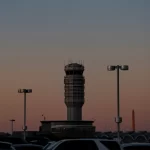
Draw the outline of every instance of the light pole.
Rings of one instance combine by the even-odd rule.
[[[44,114],[42,114],[42,116],[44,119],[45,122],[46,118]]]
[[[20,89],[19,88],[18,93],[24,93],[24,124],[23,128],[24,134],[24,139],[26,139],[26,132],[27,128],[26,123],[26,94],[28,93],[32,93],[32,89]]]
[[[120,93],[119,89],[120,91],[119,84],[119,70],[123,70],[124,71],[129,70],[129,69],[128,65],[123,65],[119,66],[121,65],[118,65],[114,66],[107,66],[107,70],[110,71],[118,70],[117,71],[117,118],[116,116],[115,121],[117,124],[117,134],[119,142],[120,140],[120,123],[122,122],[122,118],[120,116]]]
[[[10,119],[11,125],[11,133],[13,136],[13,122],[15,122],[15,120],[13,118],[11,121]]]

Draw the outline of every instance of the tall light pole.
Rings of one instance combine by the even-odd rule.
[[[24,93],[24,124],[23,128],[24,134],[24,139],[26,139],[26,132],[27,128],[26,123],[26,94],[28,93],[32,93],[32,89],[20,89],[19,88],[18,93]]]
[[[11,121],[10,119],[11,125],[11,133],[13,136],[13,124],[15,121],[13,118]]]
[[[129,69],[128,65],[123,65],[119,66],[121,65],[118,65],[114,66],[107,66],[107,70],[110,71],[118,70],[117,71],[117,118],[116,116],[115,121],[117,124],[117,134],[119,142],[120,140],[120,124],[122,121],[122,117],[120,117],[120,93],[119,89],[120,91],[119,84],[119,70],[123,70],[124,71],[129,70]]]

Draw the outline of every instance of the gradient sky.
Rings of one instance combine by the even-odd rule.
[[[98,130],[106,131],[107,129],[116,130],[116,125],[114,121],[116,114],[116,72],[108,72],[106,68],[108,64],[129,64],[130,70],[126,72],[121,72],[120,82],[121,82],[120,92],[121,110],[121,115],[123,118],[122,129],[127,130],[131,129],[131,113],[133,108],[135,110],[136,120],[136,130],[150,130],[150,73],[150,0],[144,0],[90,0],[47,0],[43,1],[39,0],[1,0],[0,3],[0,103],[0,131],[10,131],[10,124],[9,120],[13,118],[16,119],[15,126],[15,130],[21,130],[23,123],[23,95],[17,93],[18,88],[33,88],[33,93],[27,96],[27,122],[29,130],[37,130],[42,119],[42,114],[45,114],[47,120],[61,120],[66,119],[66,107],[64,103],[64,63],[66,64],[70,61],[77,62],[84,61],[85,69],[86,86],[85,91],[85,99],[86,103],[83,107],[83,119],[87,120],[90,119],[95,120],[95,124]]]

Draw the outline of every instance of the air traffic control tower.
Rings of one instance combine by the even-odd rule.
[[[64,86],[65,92],[65,103],[67,107],[67,120],[70,121],[81,121],[82,119],[82,107],[84,103],[84,88],[85,80],[83,74],[84,70],[84,66],[80,64],[74,63],[73,63],[65,66],[64,71],[65,69],[66,77],[65,75],[64,80],[65,88]]]
[[[50,132],[60,137],[65,136],[66,139],[66,136],[74,138],[75,137],[91,137],[95,131],[95,126],[93,126],[94,121],[90,120],[82,120],[82,107],[84,103],[84,89],[85,79],[83,75],[84,70],[84,66],[81,64],[73,63],[69,63],[71,64],[66,65],[64,69],[65,73],[64,82],[64,101],[67,107],[67,120],[45,120],[41,121],[41,124],[40,131],[45,133],[46,132]]]

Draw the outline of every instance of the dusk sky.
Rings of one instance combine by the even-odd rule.
[[[17,94],[18,88],[33,88],[33,93],[27,95],[27,120],[28,130],[38,130],[40,122],[43,118],[41,114],[45,114],[46,120],[61,120],[66,119],[66,107],[64,103],[64,65],[70,61],[75,62],[79,62],[84,61],[85,69],[84,75],[86,80],[85,89],[85,104],[83,107],[83,120],[95,120],[97,130],[105,131],[110,129],[114,131],[116,127],[115,119],[116,115],[116,72],[107,72],[107,65],[114,65],[121,64],[129,65],[129,71],[120,71],[120,92],[121,114],[123,121],[121,125],[122,130],[127,130],[131,129],[131,113],[133,108],[135,110],[136,122],[136,130],[146,130],[150,131],[150,41],[150,0],[69,0],[1,0],[0,3],[0,131],[6,131],[10,132],[10,119],[15,119],[16,121],[14,126],[15,130],[22,130],[23,122],[23,94]]]

